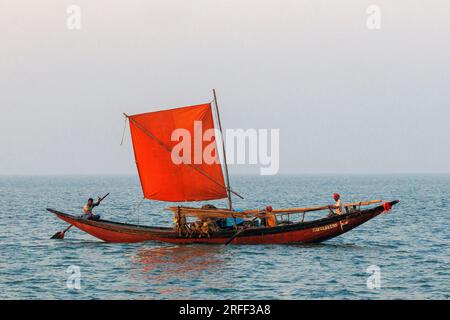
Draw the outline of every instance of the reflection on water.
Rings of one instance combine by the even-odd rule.
[[[182,246],[161,247],[148,249],[140,249],[133,258],[134,262],[139,265],[139,269],[143,272],[146,277],[158,282],[164,282],[177,279],[180,280],[188,280],[201,277],[202,273],[220,268],[224,261],[222,256],[223,246],[209,245],[193,245],[191,246],[186,245]]]

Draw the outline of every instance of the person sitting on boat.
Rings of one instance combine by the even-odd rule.
[[[272,212],[273,210],[272,206],[267,206],[265,211],[263,211],[263,216],[261,219],[261,225],[268,227],[275,227],[277,224],[277,220],[275,214]]]
[[[89,198],[87,203],[85,206],[84,205],[82,210],[83,212],[82,217],[83,219],[94,220],[98,220],[100,219],[100,215],[94,215],[92,212],[93,208],[99,205],[101,201],[100,197],[96,203],[95,204],[92,198]]]
[[[341,215],[345,213],[345,207],[340,198],[340,196],[338,193],[334,193],[333,196],[334,201],[335,199],[335,204],[334,206],[335,212],[337,215]]]
[[[201,232],[201,236],[203,236],[203,235],[209,238],[210,238],[212,233],[218,231],[218,228],[213,218],[208,218],[203,220],[200,228]]]
[[[179,215],[177,212],[174,217],[174,227],[176,231],[178,231],[179,236],[181,237],[182,235],[189,236],[190,236],[191,231],[187,223],[186,216],[184,215]]]

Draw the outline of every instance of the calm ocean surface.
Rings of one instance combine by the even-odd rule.
[[[168,225],[172,220],[172,214],[162,210],[167,204],[144,200],[138,211],[134,211],[141,198],[140,184],[136,176],[0,176],[0,299],[268,299],[383,299],[450,298],[450,175],[384,175],[374,176],[301,175],[267,177],[259,176],[232,176],[232,185],[247,199],[235,201],[235,208],[311,206],[331,203],[332,192],[340,192],[345,202],[381,198],[385,200],[399,199],[400,203],[391,212],[378,217],[342,236],[317,245],[256,246],[174,245],[147,242],[138,244],[108,244],[91,237],[76,229],[68,231],[64,241],[50,240],[50,236],[67,225],[45,210],[47,206],[69,213],[79,213],[87,197],[112,192],[95,212],[110,220],[155,225]],[[72,265],[81,268],[81,286],[79,290],[67,288],[67,268]],[[372,265],[379,266],[381,287],[377,289],[369,289],[367,268]]]

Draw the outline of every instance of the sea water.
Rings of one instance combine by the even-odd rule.
[[[138,177],[124,176],[0,176],[0,299],[385,299],[450,299],[450,175],[327,175],[231,176],[232,187],[246,197],[234,201],[236,208],[297,207],[332,203],[331,193],[339,191],[344,202],[376,199],[401,200],[392,210],[343,235],[320,244],[310,245],[258,245],[254,246],[192,245],[176,245],[152,242],[133,244],[115,244],[102,242],[74,228],[67,232],[63,241],[48,239],[56,232],[63,229],[68,225],[44,209],[48,207],[72,214],[79,214],[88,197],[96,197],[110,192],[109,197],[94,211],[106,219],[123,222],[167,226],[172,224],[172,213],[163,210],[169,204],[155,201],[143,201]],[[307,214],[308,219],[320,218],[326,211]],[[226,206],[226,201],[212,201],[216,205]]]

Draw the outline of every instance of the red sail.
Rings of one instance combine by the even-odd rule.
[[[214,124],[210,103],[199,105],[134,115],[129,117],[132,138],[136,162],[144,195],[148,199],[177,202],[182,201],[195,201],[226,198],[227,194],[221,165],[218,159],[214,132],[211,134]],[[204,159],[203,154],[204,150],[209,155],[209,159]],[[209,129],[209,135],[202,136]],[[182,146],[190,146],[187,148],[179,148]],[[178,134],[174,133],[176,129]]]

